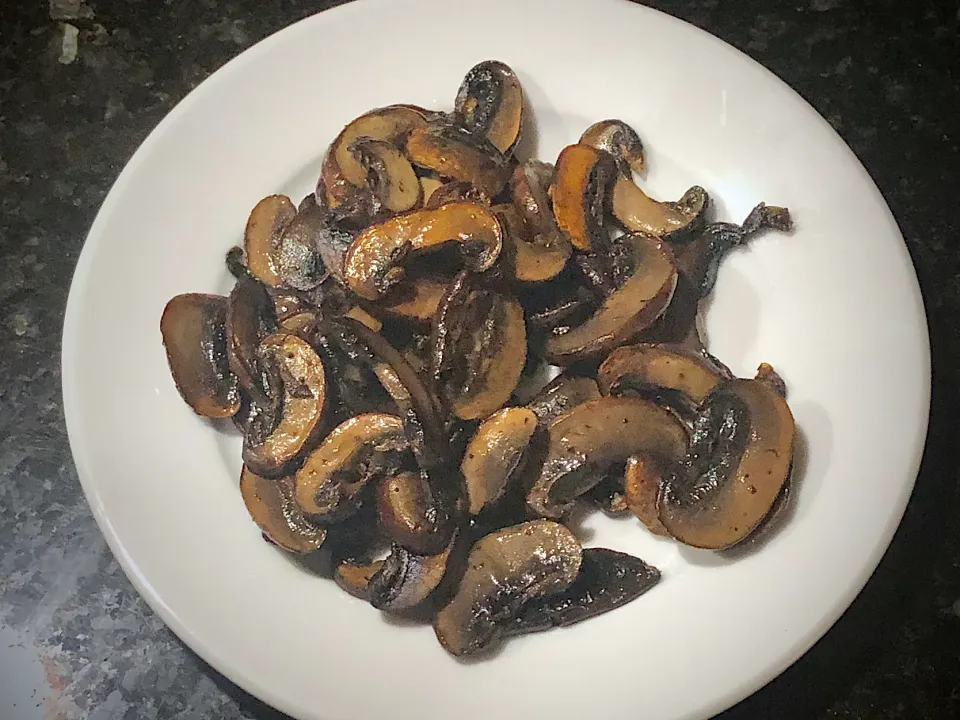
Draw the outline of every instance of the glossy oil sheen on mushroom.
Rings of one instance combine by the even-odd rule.
[[[240,491],[249,514],[260,529],[275,545],[289,552],[300,554],[312,552],[320,548],[326,536],[326,530],[312,523],[295,501],[295,481],[292,475],[275,479],[266,479],[244,468],[240,480]]]

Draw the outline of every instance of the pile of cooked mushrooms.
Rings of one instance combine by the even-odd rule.
[[[442,645],[455,656],[477,653],[505,637],[574,623],[628,603],[659,582],[660,572],[637,558],[604,548],[584,548],[565,524],[576,505],[590,502],[612,515],[631,513],[651,532],[699,548],[724,550],[755,536],[787,502],[795,429],[781,377],[765,363],[753,379],[738,379],[702,345],[697,326],[699,302],[712,291],[719,264],[728,251],[765,229],[788,230],[788,210],[759,204],[740,225],[711,221],[708,192],[696,185],[675,201],[655,201],[636,183],[646,167],[638,133],[619,119],[597,122],[550,165],[515,153],[527,111],[517,75],[503,63],[487,60],[466,73],[451,113],[398,104],[376,109],[353,120],[332,140],[315,191],[297,205],[281,194],[261,199],[248,217],[243,246],[230,249],[225,262],[237,281],[228,297],[194,293],[175,296],[163,311],[161,330],[173,379],[189,407],[206,418],[230,418],[244,436],[240,492],[252,518],[268,541],[290,553],[329,552],[337,585],[380,610],[429,618]]]

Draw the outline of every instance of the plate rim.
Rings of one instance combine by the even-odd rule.
[[[61,376],[64,417],[71,454],[84,495],[100,531],[125,574],[143,600],[184,644],[210,667],[249,694],[294,718],[300,709],[234,665],[216,649],[204,643],[158,595],[124,547],[104,509],[93,474],[89,471],[76,420],[79,410],[78,383],[73,358],[80,352],[81,342],[78,330],[83,316],[84,292],[94,265],[94,254],[122,191],[167,132],[209,86],[242,69],[295,32],[317,22],[321,28],[327,17],[366,12],[377,4],[377,0],[356,0],[308,15],[277,30],[225,62],[179,100],[141,142],[114,180],[86,235],[70,283],[61,336]],[[676,24],[710,42],[737,61],[759,70],[805,105],[812,119],[829,129],[838,152],[845,152],[883,211],[887,222],[900,240],[898,248],[913,283],[909,283],[917,322],[922,322],[922,343],[917,349],[918,379],[923,388],[922,415],[915,431],[920,440],[914,450],[909,478],[900,489],[896,504],[888,508],[889,515],[882,537],[869,554],[858,572],[820,621],[799,635],[790,648],[748,681],[732,686],[703,706],[704,719],[725,711],[756,693],[792,666],[832,629],[868,583],[891,545],[915,488],[930,431],[930,408],[932,396],[932,375],[929,325],[924,298],[913,260],[898,223],[882,192],[854,151],[821,114],[802,95],[767,67],[726,41],[688,21],[631,0],[601,0],[611,5],[629,5],[641,16],[644,12],[656,14],[659,21]]]

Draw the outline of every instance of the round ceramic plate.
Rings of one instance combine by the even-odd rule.
[[[64,397],[71,447],[88,500],[109,544],[140,593],[181,638],[233,682],[297,718],[332,720],[524,717],[704,719],[745,697],[791,664],[838,618],[873,572],[898,523],[914,482],[925,436],[930,382],[926,325],[914,271],[897,226],[873,182],[843,142],[803,100],[763,68],[711,36],[669,17],[620,0],[485,0],[465,12],[447,0],[364,0],[299,22],[243,53],[191,93],[148,138],[118,179],[89,234],[71,289],[63,342]],[[169,376],[158,326],[163,305],[177,292],[227,292],[231,285],[222,257],[241,237],[247,214],[261,196],[282,191],[297,199],[312,190],[326,145],[347,121],[374,107],[402,101],[447,110],[467,68],[494,57],[517,69],[535,116],[527,147],[548,161],[595,120],[619,116],[638,129],[649,152],[648,191],[671,199],[696,182],[713,193],[719,218],[739,222],[758,201],[789,206],[798,226],[792,235],[767,234],[727,259],[705,322],[711,349],[737,373],[751,376],[760,361],[771,362],[786,379],[799,430],[796,505],[785,526],[753,551],[729,555],[689,550],[651,536],[634,521],[590,517],[583,539],[637,554],[664,571],[660,585],[631,605],[577,626],[514,640],[485,662],[460,663],[441,650],[430,628],[393,622],[293,563],[262,541],[238,493],[240,442],[195,416],[181,400]]]

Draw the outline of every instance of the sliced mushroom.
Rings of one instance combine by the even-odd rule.
[[[626,463],[623,482],[625,501],[628,508],[653,534],[660,536],[670,536],[659,519],[658,500],[663,475],[655,459],[640,455],[629,457]]]
[[[606,217],[611,201],[611,188],[617,180],[617,169],[613,156],[586,145],[575,144],[565,148],[558,157],[552,189],[552,205],[557,224],[575,248],[586,251],[606,246]]]
[[[359,508],[361,491],[371,482],[395,472],[399,466],[399,453],[408,447],[401,419],[392,415],[377,413],[368,413],[351,418],[337,426],[307,458],[296,474],[296,498],[303,511],[325,525],[336,522],[354,513]]]
[[[502,407],[517,386],[526,360],[527,349],[526,332],[522,306],[514,296],[484,288],[463,287],[455,281],[441,309],[434,327],[433,373],[445,398],[459,418],[469,420],[484,418]]]
[[[612,517],[618,517],[629,510],[626,498],[623,478],[615,472],[610,472],[596,485],[586,493],[586,497],[605,514]]]
[[[521,283],[537,283],[549,280],[559,275],[565,267],[571,251],[569,243],[559,232],[551,236],[532,236],[513,205],[499,205],[492,208],[503,229],[504,249],[504,267],[509,277]]]
[[[282,284],[295,289],[306,291],[315,288],[326,275],[327,269],[325,263],[326,258],[322,253],[323,246],[332,243],[321,237],[326,234],[344,233],[332,229],[326,221],[325,210],[315,203],[307,203],[286,226],[275,246],[272,255],[272,265]],[[336,273],[336,263],[329,271]]]
[[[371,579],[380,571],[384,564],[385,560],[378,560],[368,563],[359,563],[353,560],[344,560],[338,564],[334,572],[334,581],[338,586],[349,594],[359,599],[366,601],[370,600],[369,589]]]
[[[403,612],[421,605],[436,592],[458,561],[462,559],[462,553],[459,549],[463,542],[459,531],[455,531],[444,550],[434,555],[421,555],[413,553],[399,545],[394,545],[389,555],[377,571],[371,577],[368,588],[368,600],[375,608],[388,612]]]
[[[605,354],[651,324],[662,314],[669,304],[677,284],[677,273],[673,253],[665,243],[657,238],[639,233],[631,233],[619,239],[630,252],[633,270],[632,275],[607,297],[594,315],[565,334],[549,338],[544,346],[548,361],[561,365],[568,364],[572,361]]]
[[[466,484],[470,515],[475,515],[501,498],[520,467],[526,450],[537,427],[537,417],[531,409],[514,407],[500,410],[481,423],[467,446],[461,465],[461,472]]]
[[[498,150],[505,154],[514,148],[520,137],[522,126],[524,100],[522,86],[511,68],[502,62],[494,61],[483,61],[472,68],[466,75],[458,91],[455,103],[455,111],[459,120],[470,132],[485,136]]]
[[[253,209],[247,221],[244,237],[244,246],[247,269],[263,284],[270,287],[276,287],[282,283],[274,266],[274,257],[283,229],[292,221],[296,214],[296,209],[288,196],[281,195],[270,195],[261,200]]]
[[[258,351],[265,363],[276,368],[283,390],[279,422],[263,438],[249,432],[245,439],[243,450],[244,463],[255,473],[267,476],[276,476],[290,469],[293,463],[312,448],[322,430],[322,421],[326,399],[326,384],[324,368],[319,356],[308,343],[296,335],[280,332],[269,336],[262,341]]]
[[[526,406],[537,415],[541,427],[546,427],[568,411],[582,403],[600,398],[601,394],[597,383],[593,378],[564,375],[560,375],[549,384]]]
[[[376,492],[376,506],[379,526],[387,538],[413,553],[426,555],[442,551],[448,542],[453,526],[448,512],[442,500],[433,490],[427,476],[421,472],[404,471],[383,480],[378,484]]]
[[[263,406],[271,405],[278,390],[271,387],[271,378],[259,354],[260,343],[268,335],[276,331],[277,325],[273,301],[264,285],[249,275],[238,279],[228,299],[226,315],[227,356],[231,370],[237,377],[241,388]]]
[[[545,597],[524,606],[519,615],[511,624],[507,632],[511,635],[517,635],[543,631],[556,627],[566,627],[621,607],[644,594],[659,582],[661,575],[658,569],[631,555],[604,548],[588,548],[583,550],[581,566],[576,580],[563,592]]]
[[[700,355],[680,347],[654,344],[638,344],[616,348],[600,366],[597,377],[601,391],[605,394],[612,395],[635,393],[686,414],[694,412],[718,384],[724,380],[723,376]]]
[[[240,481],[241,496],[251,517],[263,533],[272,543],[289,552],[299,554],[310,553],[320,548],[326,537],[326,530],[312,523],[298,506],[295,499],[295,479],[289,476],[273,479],[263,478],[244,467]]]
[[[426,209],[435,209],[453,202],[469,202],[485,206],[490,206],[490,197],[484,193],[477,190],[470,182],[454,180],[443,184],[433,192],[429,200],[423,204]]]
[[[382,328],[382,322],[378,319],[359,306],[353,306],[344,313],[343,317],[351,319],[363,325],[372,331],[379,333]]]
[[[492,144],[484,138],[473,134],[461,127],[436,122],[430,126],[413,129],[407,139],[406,148],[408,156],[414,164],[445,178],[468,182],[479,192],[489,198],[495,197],[504,187],[509,176],[510,166],[505,156]]]
[[[539,476],[527,496],[527,506],[540,517],[559,518],[569,509],[575,499],[597,484],[611,466],[625,462],[631,455],[644,454],[678,460],[684,456],[687,446],[686,428],[669,412],[640,398],[605,397],[578,405],[548,427],[548,449]]]
[[[321,176],[321,186],[318,191],[325,199],[327,207],[334,208],[355,192],[350,186],[359,188],[366,187],[368,178],[368,169],[357,154],[352,151],[353,144],[361,138],[399,143],[409,131],[415,127],[425,125],[427,120],[422,109],[407,105],[393,105],[373,110],[360,116],[347,125],[332,143],[324,160]]]
[[[767,384],[782,397],[786,398],[787,392],[785,381],[773,367],[767,363],[761,363],[758,368],[755,379]]]
[[[419,178],[419,182],[421,189],[421,202],[424,207],[428,206],[434,193],[444,185],[443,181],[438,177],[430,175],[424,175]]]
[[[397,285],[389,294],[377,303],[376,308],[391,316],[405,319],[421,324],[430,324],[436,316],[441,302],[448,289],[449,283],[427,277],[419,277],[405,280]]]
[[[697,230],[702,224],[709,202],[709,197],[703,187],[693,186],[676,202],[664,202],[653,200],[640,189],[631,178],[622,175],[617,179],[612,192],[612,211],[617,220],[628,230],[648,233],[665,239],[676,240]]]
[[[456,656],[475,654],[489,647],[502,636],[508,634],[511,626],[527,604],[540,598],[565,591],[577,577],[582,562],[582,549],[575,536],[561,524],[544,520],[535,520],[492,533],[478,540],[470,550],[466,569],[454,599],[436,615],[433,625],[436,636],[446,650]]]
[[[362,137],[354,141],[350,146],[350,150],[367,170],[367,184],[385,208],[394,214],[409,211],[421,202],[420,183],[409,160],[394,144],[388,141]]]
[[[358,236],[348,248],[344,261],[344,273],[348,287],[359,296],[368,300],[376,300],[404,277],[401,265],[407,254],[436,250],[451,242],[458,242],[466,263],[473,271],[482,272],[490,268],[499,256],[502,245],[502,232],[496,217],[487,209],[471,203],[451,203],[435,210],[424,210],[393,218],[369,228]]]
[[[719,385],[705,401],[695,424],[689,453],[684,464],[673,476],[665,478],[659,501],[659,518],[670,535],[686,544],[709,549],[721,549],[733,546],[748,536],[768,513],[787,478],[791,467],[795,434],[794,419],[786,402],[776,390],[763,381],[735,379]]]
[[[511,275],[521,282],[543,282],[559,275],[566,265],[571,253],[570,243],[557,224],[547,190],[552,180],[553,169],[551,165],[534,160],[530,160],[516,168],[511,178],[511,192],[513,203],[519,216],[519,224],[509,214],[505,237],[510,239],[512,252],[509,256]]]
[[[587,145],[606,152],[613,156],[617,161],[621,174],[630,177],[632,172],[641,175],[645,172],[645,156],[642,142],[635,130],[625,122],[615,119],[608,119],[593,124],[583,133],[579,141],[580,144]]]
[[[173,380],[182,398],[198,415],[214,418],[235,416],[241,405],[236,376],[231,372],[227,355],[226,327],[227,299],[222,296],[190,293],[178,295],[171,299],[164,308],[160,323],[161,334]]]

